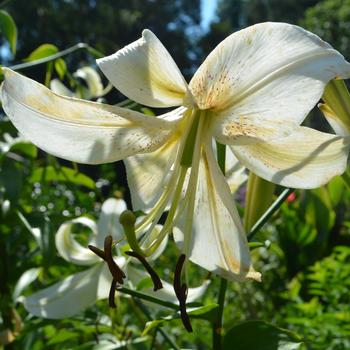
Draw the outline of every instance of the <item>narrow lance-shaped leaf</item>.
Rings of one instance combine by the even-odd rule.
[[[275,188],[275,184],[274,184],[259,177],[251,172],[249,176],[247,188],[246,201],[244,217],[244,227],[247,233],[251,229],[256,222],[267,209],[271,205]]]
[[[15,23],[11,15],[5,11],[4,10],[0,10],[0,29],[5,36],[6,38],[9,42],[12,53],[15,54],[16,50],[17,42],[17,28]]]

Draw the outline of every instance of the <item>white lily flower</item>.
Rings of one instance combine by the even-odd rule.
[[[119,215],[127,208],[124,200],[111,198],[105,201],[101,209],[101,214],[97,223],[89,218],[81,217],[67,222],[61,225],[55,237],[56,247],[61,256],[67,261],[76,265],[89,266],[87,270],[71,275],[47,288],[26,297],[20,296],[15,299],[22,302],[27,310],[34,315],[41,317],[55,319],[69,317],[75,315],[99,300],[108,298],[112,277],[106,264],[90,250],[80,245],[73,237],[72,226],[76,224],[83,225],[92,231],[90,243],[97,246],[103,246],[104,238],[108,235],[112,235],[115,240],[120,241],[123,237],[119,221]],[[128,262],[126,258],[119,253],[115,258],[116,263],[126,273],[128,285],[135,288],[141,280],[149,276],[145,271]],[[146,294],[151,294],[161,299],[177,303],[177,299],[172,287],[169,283],[162,281],[164,288],[156,292],[149,288],[141,291]],[[189,289],[189,303],[203,296],[209,282],[204,282],[202,286]],[[150,259],[155,259],[164,249],[167,242],[165,241]]]
[[[238,160],[229,146],[226,151],[225,164],[225,176],[231,192],[233,195],[237,191],[240,186],[247,181],[248,177],[246,169]]]
[[[136,236],[151,223],[153,227],[166,207],[170,204],[168,219],[159,235],[155,236],[150,228],[142,247],[147,254],[153,251],[175,224],[179,243],[187,257],[195,263],[228,279],[241,280],[249,277],[260,281],[260,275],[252,267],[245,233],[225,179],[218,166],[212,148],[212,138],[229,145],[241,163],[259,176],[284,186],[300,188],[311,188],[320,186],[345,170],[349,144],[348,139],[299,126],[321,97],[326,83],[334,77],[349,78],[350,65],[339,52],[315,35],[296,26],[282,23],[261,23],[234,33],[217,46],[200,67],[188,85],[167,50],[151,31],[144,30],[140,39],[111,55],[96,61],[101,69],[114,86],[133,101],[152,107],[183,106],[155,118],[131,110],[59,96],[39,84],[8,69],[4,69],[5,79],[2,89],[3,107],[17,128],[43,150],[60,157],[78,162],[96,164],[125,159],[134,209],[153,207],[144,222],[136,226]]]
[[[99,74],[93,68],[88,66],[83,67],[78,69],[73,75],[74,77],[82,79],[86,82],[87,88],[82,92],[78,90],[74,92],[66,87],[59,79],[54,79],[50,81],[50,89],[54,92],[58,94],[70,97],[84,98],[89,99],[101,97],[107,93],[111,90],[111,85],[109,84],[104,88]]]

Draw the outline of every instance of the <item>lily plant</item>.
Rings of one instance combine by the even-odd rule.
[[[104,240],[107,236],[111,235],[115,241],[120,243],[116,244],[114,259],[119,268],[123,270],[126,276],[125,284],[131,288],[135,288],[149,276],[140,264],[134,263],[138,261],[126,257],[121,253],[129,248],[125,241],[122,228],[119,223],[119,216],[126,208],[126,202],[121,199],[110,198],[103,203],[100,216],[97,222],[86,217],[80,217],[63,223],[59,228],[55,237],[56,247],[61,257],[68,262],[81,266],[88,266],[86,270],[73,274],[50,286],[29,296],[21,296],[16,299],[22,302],[28,312],[36,316],[53,319],[58,319],[73,316],[91,306],[98,300],[107,299],[112,281],[112,277],[106,264],[90,250],[79,243],[75,237],[74,232],[75,225],[81,225],[92,232],[88,243],[98,246],[103,246]],[[171,284],[162,281],[163,288],[155,292],[148,285],[143,289],[142,293],[155,296],[163,300],[177,304],[178,300]],[[200,287],[188,289],[188,302],[192,302],[200,298],[207,289],[208,281],[205,281]],[[163,251],[167,243],[165,239],[158,250],[151,256],[150,260],[156,259]]]
[[[350,65],[339,52],[315,35],[297,26],[281,23],[261,23],[236,32],[220,43],[204,61],[188,84],[165,47],[150,30],[144,30],[141,38],[111,55],[96,61],[98,66],[114,86],[127,97],[143,105],[158,108],[178,107],[154,118],[135,111],[114,106],[65,97],[54,93],[42,85],[9,69],[3,69],[5,78],[1,93],[4,110],[20,132],[45,151],[62,158],[82,163],[98,164],[124,159],[134,209],[147,209],[147,216],[129,232],[129,241],[133,242],[133,249],[145,256],[152,255],[172,230],[185,258],[229,280],[261,279],[260,273],[256,272],[252,265],[246,236],[225,178],[218,165],[213,148],[213,139],[222,144],[228,145],[241,164],[260,177],[283,186],[308,189],[321,186],[346,169],[349,140],[340,136],[325,133],[300,125],[321,97],[326,83],[334,78],[349,78]],[[168,213],[164,226],[159,232],[154,229],[165,209]]]

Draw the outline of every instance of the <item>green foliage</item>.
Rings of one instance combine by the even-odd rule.
[[[37,60],[51,56],[55,54],[59,51],[57,47],[55,45],[49,44],[42,44],[29,55],[29,56],[24,60],[29,62]]]
[[[250,321],[233,326],[227,333],[224,338],[223,347],[224,350],[231,350],[234,343],[235,349],[240,350],[249,350],[253,349],[258,350],[297,350],[302,349],[302,343],[300,337],[287,330],[282,329],[261,321]]]
[[[307,329],[306,339],[311,349],[330,349],[335,350],[346,349],[350,347],[350,329],[349,325],[350,319],[350,297],[349,293],[350,285],[350,247],[338,246],[333,251],[331,255],[317,262],[309,268],[307,272],[300,273],[291,283],[289,292],[284,294],[284,296],[288,302],[284,310],[285,322],[294,328],[296,331],[303,332],[303,329]]]
[[[0,10],[0,30],[4,35],[8,41],[9,42],[12,53],[14,54],[16,53],[17,43],[17,27],[11,15],[7,12],[3,10]]]
[[[324,0],[319,2],[305,12],[304,17],[300,22],[301,25],[315,33],[321,37],[326,41],[330,43],[347,57],[350,55],[350,30],[349,26],[350,16],[350,0]]]

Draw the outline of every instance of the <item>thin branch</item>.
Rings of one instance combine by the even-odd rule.
[[[13,70],[18,70],[25,69],[46,63],[50,62],[54,60],[68,55],[74,52],[82,49],[86,50],[96,58],[100,58],[104,56],[104,55],[97,50],[85,43],[79,43],[77,44],[64,50],[60,51],[57,53],[31,62],[27,62],[10,66],[8,68],[12,69]]]
[[[281,206],[286,199],[294,190],[295,189],[292,189],[286,188],[280,195],[277,199],[266,211],[255,224],[252,228],[248,235],[248,241],[251,241],[252,239],[255,235],[264,225],[270,218]]]

